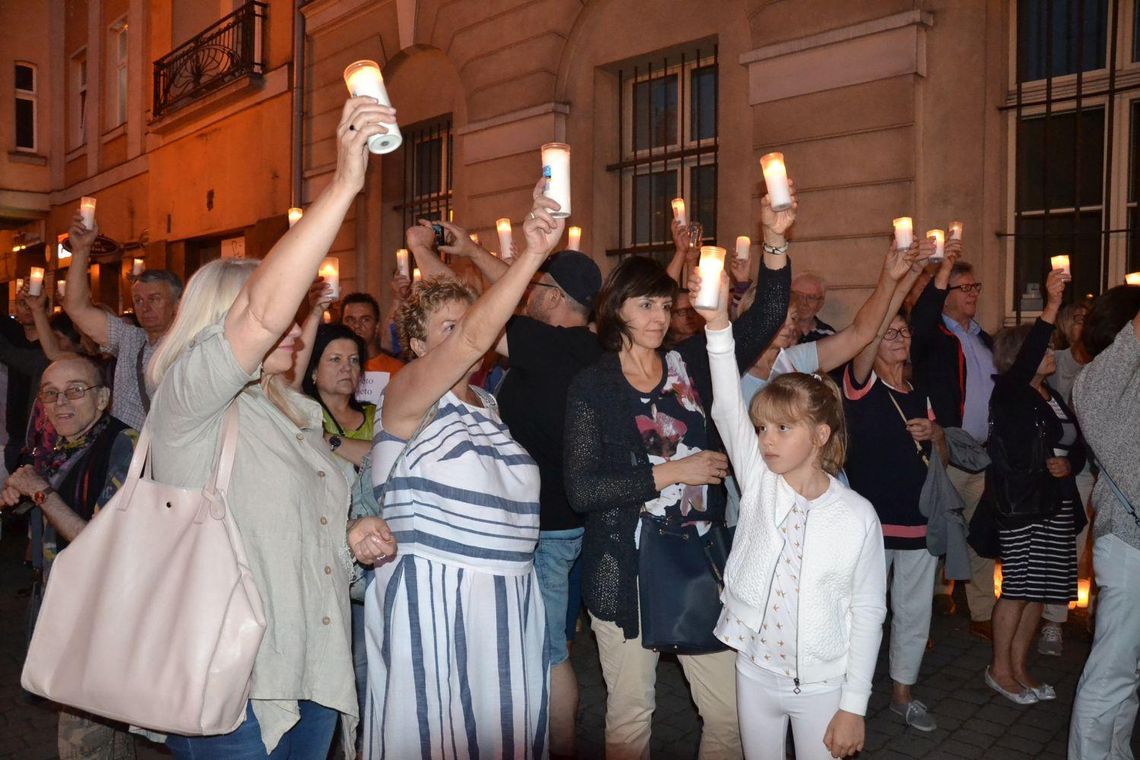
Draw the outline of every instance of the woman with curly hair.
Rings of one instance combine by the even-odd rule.
[[[524,225],[527,247],[502,277],[477,299],[468,287],[450,278],[431,279],[416,286],[396,316],[401,341],[416,357],[387,385],[377,413],[381,426],[371,457],[377,501],[399,545],[399,557],[377,567],[365,601],[369,680],[363,753],[367,758],[419,756],[441,758],[544,756],[547,731],[548,673],[545,618],[532,559],[539,532],[539,471],[533,459],[510,435],[492,396],[468,382],[484,354],[491,349],[539,268],[562,235],[564,222],[551,216],[558,205],[543,196],[541,181],[534,192],[535,203]]]

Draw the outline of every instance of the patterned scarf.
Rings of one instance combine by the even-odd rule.
[[[58,437],[53,447],[42,460],[42,466],[38,466],[37,470],[42,477],[49,480],[55,476],[69,459],[92,443],[105,429],[109,423],[110,416],[104,413],[87,432],[72,441],[67,441],[62,437]]]

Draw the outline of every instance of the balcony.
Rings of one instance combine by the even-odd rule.
[[[154,63],[154,85],[152,118],[158,120],[234,82],[247,77],[261,77],[265,71],[262,56],[262,30],[266,13],[267,3],[252,1],[212,25]]]

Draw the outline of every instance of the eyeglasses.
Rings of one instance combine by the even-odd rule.
[[[90,386],[70,386],[61,392],[54,389],[48,389],[40,391],[38,395],[39,400],[46,405],[56,404],[61,395],[65,396],[68,400],[78,400],[84,397],[88,391],[103,387],[102,385],[94,385]]]
[[[802,300],[814,303],[824,301],[825,297],[821,295],[813,295],[802,293],[797,291],[793,291],[793,296]]]
[[[980,292],[982,288],[982,282],[978,282],[976,283],[952,286],[948,290],[960,290],[964,293],[971,294],[975,294]]]
[[[904,338],[910,338],[912,334],[911,330],[906,327],[901,328],[893,328],[887,329],[883,335],[883,338],[888,341],[893,341],[901,337]]]

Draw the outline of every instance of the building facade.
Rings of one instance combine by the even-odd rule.
[[[119,259],[144,253],[148,264],[187,273],[217,254],[261,256],[285,228],[286,209],[309,203],[333,175],[345,65],[362,58],[378,61],[398,112],[405,144],[393,154],[372,157],[373,170],[331,253],[341,259],[342,288],[368,290],[384,299],[405,227],[418,218],[452,218],[495,247],[497,218],[522,221],[547,141],[572,145],[573,224],[583,227],[582,247],[607,271],[623,254],[666,252],[671,198],[683,195],[706,238],[731,249],[738,234],[758,238],[758,203],[765,190],[757,158],[781,150],[802,204],[793,237],[795,267],[820,272],[831,286],[824,319],[844,324],[874,283],[895,216],[912,216],[916,232],[964,221],[966,254],[984,283],[979,320],[989,329],[1034,313],[1050,254],[1071,253],[1076,295],[1099,292],[1140,267],[1134,138],[1140,134],[1140,49],[1136,0],[867,0],[858,4],[833,0],[311,0],[302,3],[168,0],[32,0],[0,6],[5,14],[27,15],[4,29],[45,25],[54,45],[4,45],[0,99],[21,98],[13,76],[21,61],[36,64],[36,141],[31,149],[16,144],[28,132],[0,119],[0,139],[8,145],[0,191],[0,222],[8,231],[54,244],[82,195],[96,195],[102,229],[123,246],[106,257],[99,292],[107,301]],[[162,92],[157,78],[181,52],[209,72],[212,28],[241,14],[254,15],[259,66],[199,91]],[[0,262],[0,277],[17,277],[33,255],[24,250]]]

